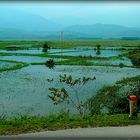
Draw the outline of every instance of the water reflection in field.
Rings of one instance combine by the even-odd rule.
[[[37,114],[44,115],[50,113],[54,113],[62,109],[66,110],[68,107],[65,105],[54,106],[50,100],[48,98],[48,92],[49,94],[48,88],[51,87],[57,87],[66,86],[64,85],[63,85],[58,82],[60,73],[61,74],[69,74],[73,76],[74,78],[78,77],[87,76],[96,77],[96,80],[88,83],[84,86],[79,88],[80,87],[74,87],[79,89],[79,96],[81,100],[85,100],[94,95],[95,95],[97,90],[106,85],[111,85],[115,83],[116,81],[121,79],[124,77],[140,75],[140,73],[139,69],[133,68],[123,68],[109,67],[95,66],[91,67],[75,66],[56,66],[54,70],[46,68],[45,66],[29,66],[22,69],[14,71],[9,71],[0,73],[0,97],[1,95],[0,101],[1,105],[0,108],[0,112],[5,114],[7,116],[13,116],[29,114],[30,115],[39,115]],[[47,80],[48,78],[52,78],[57,81],[53,83],[48,82]],[[72,97],[73,96],[74,96],[72,92],[70,92]],[[75,111],[72,108],[73,112]]]

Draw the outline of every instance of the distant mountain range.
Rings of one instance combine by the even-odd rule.
[[[95,24],[93,25],[75,25],[65,28],[66,33],[67,32],[70,32],[81,33],[87,36],[90,36],[100,38],[100,37],[103,38],[112,38],[110,37],[114,38],[127,37],[140,37],[140,28],[133,28],[116,25],[108,24]]]
[[[10,29],[8,28],[16,29],[31,31],[45,31],[43,30],[47,31],[59,29],[61,28],[61,25],[57,24],[42,17],[41,16],[28,13],[18,10],[10,8],[7,11],[7,9],[3,7],[4,8],[0,8],[0,28],[6,28]]]
[[[67,27],[65,27],[61,25],[48,20],[40,16],[31,14],[21,11],[13,9],[5,10],[5,8],[1,8],[0,11],[0,39],[60,39],[60,32],[63,31],[64,35],[64,39],[69,40],[78,39],[85,40],[90,39],[88,40],[97,39],[108,39],[112,38],[116,39],[125,38],[134,38],[139,39],[140,37],[140,28],[127,27],[123,26],[108,24],[103,24],[83,25],[74,25]]]

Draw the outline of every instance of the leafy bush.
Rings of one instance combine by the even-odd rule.
[[[128,53],[128,59],[129,57],[134,66],[140,66],[140,51],[138,49],[137,51],[133,51]]]
[[[62,87],[63,88],[54,88],[56,87],[49,88],[50,92],[51,93],[47,96],[53,101],[54,105],[57,105],[64,102],[71,105],[78,111],[81,116],[85,115],[86,108],[86,104],[81,99],[80,101],[79,94],[79,90],[74,87],[77,86],[81,86],[85,85],[88,81],[91,81],[96,79],[95,77],[89,78],[91,77],[85,77],[74,79],[73,79],[71,75],[69,75],[63,74],[65,75],[60,75],[59,78],[60,83],[64,83],[66,86],[66,88]],[[69,88],[73,90],[74,96],[71,96],[71,95],[68,90]]]
[[[134,66],[140,66],[140,58],[135,58],[131,57],[133,58],[130,57],[131,60]]]
[[[119,67],[122,68],[125,66],[123,63],[119,63]]]
[[[111,86],[105,87],[98,91],[98,92],[95,96],[88,100],[88,106],[90,111],[92,115],[95,114],[99,114],[106,113],[110,114],[123,113],[129,113],[129,101],[128,96],[130,95],[134,95],[138,96],[138,102],[137,100],[138,109],[140,109],[140,76],[137,77],[124,79],[122,81],[118,81],[114,86]]]

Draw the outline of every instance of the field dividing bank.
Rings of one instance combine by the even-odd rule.
[[[8,71],[15,70],[28,66],[29,64],[23,62],[19,62],[10,60],[0,60],[0,72]],[[3,66],[2,64],[3,62]],[[6,64],[6,65],[5,66],[5,64]],[[8,64],[8,65],[7,66],[7,64]],[[11,64],[12,64],[12,65],[11,66]],[[2,66],[1,67],[1,65],[2,65]]]
[[[67,48],[79,46],[95,46],[100,45],[104,47],[111,46],[117,46],[132,47],[132,46],[136,47],[140,47],[140,41],[67,41],[63,42],[63,45],[62,42],[58,41],[54,42],[50,42],[53,44],[51,45],[57,48],[58,47],[64,48],[62,47]]]
[[[78,59],[75,60],[71,59],[73,60],[69,60],[59,61],[55,62],[55,65],[60,65],[75,66],[104,66],[113,67],[117,67],[124,68],[122,67],[135,68],[140,68],[138,66],[134,66],[126,65],[122,63],[118,64],[110,64],[106,62],[104,63],[96,62],[96,63],[88,61],[89,60],[80,60],[82,59],[76,60]],[[34,63],[30,63],[33,65],[46,65],[46,62],[32,62]]]

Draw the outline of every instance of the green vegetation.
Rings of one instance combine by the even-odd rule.
[[[23,116],[15,118],[1,118],[0,121],[0,135],[7,135],[18,134],[23,133],[40,131],[44,130],[56,130],[72,128],[85,127],[94,127],[113,126],[123,126],[140,124],[140,114],[138,114],[138,118],[134,120],[129,119],[128,114],[107,115],[103,115],[87,116],[82,117],[78,115],[70,115],[69,113],[61,112],[58,114],[45,116],[43,117],[37,116],[31,117],[27,116]]]
[[[138,96],[138,109],[140,109],[140,94],[139,96],[140,90],[140,76],[136,76],[138,77],[127,78],[120,81],[116,82],[116,84],[112,86],[103,87],[103,88],[99,90],[95,96],[88,100],[89,106],[89,107],[91,114],[105,114],[103,113],[111,114],[124,113],[128,113],[129,111],[129,103],[128,96],[130,95],[134,95]]]
[[[99,45],[104,46],[118,46],[131,47],[129,46],[133,47],[131,46],[137,47],[135,46],[140,46],[140,41],[67,41],[63,42],[63,46],[62,47],[62,42],[60,41],[50,41],[49,43],[52,49],[53,48],[60,48],[64,47],[64,49],[69,48],[75,47],[78,46],[95,46]]]
[[[93,63],[86,61],[88,60],[77,58],[79,59],[73,59],[61,61],[56,62],[56,65],[75,65],[88,66],[93,66]]]
[[[132,66],[128,66],[124,63],[116,64],[112,64],[108,62],[104,63],[100,62],[97,63],[89,61],[92,60],[115,60],[120,59],[126,56],[126,57],[130,58],[134,66],[135,67],[139,67],[139,57],[140,59],[139,53],[140,55],[139,50],[132,52],[130,52],[127,50],[124,51],[126,52],[118,56],[106,57],[88,56],[74,56],[60,55],[56,55],[61,52],[53,53],[35,54],[31,54],[13,53],[0,53],[0,56],[35,56],[51,58],[56,58],[67,59],[67,60],[56,62],[56,65],[73,65],[92,66],[105,66],[122,67],[120,68],[127,67],[134,67]],[[101,45],[102,47],[102,49],[107,46],[111,46],[109,47],[116,46],[121,46],[129,48],[130,47],[140,47],[140,42],[138,41],[66,41],[68,42],[64,42],[63,49],[65,49],[80,45],[81,46],[96,46],[97,54],[100,54]],[[7,46],[15,44],[16,45],[24,45],[19,47],[20,49],[26,49],[34,47],[38,48],[43,47],[45,50],[45,52],[47,47],[47,51],[50,48],[62,48],[62,43],[59,41],[0,41],[0,48],[3,49],[5,49],[1,46]],[[45,64],[43,63],[31,63],[34,64]],[[24,47],[25,44],[25,48]]]
[[[88,62],[88,60],[82,60],[81,59],[74,61],[75,60],[70,60],[60,61],[56,62],[56,65],[73,65],[88,66],[104,66],[119,67],[121,68],[126,67],[134,67],[132,66],[128,66],[123,64],[115,65],[107,63],[99,63],[101,62],[96,63],[92,62]],[[35,64],[34,62],[33,64]]]
[[[18,49],[26,49],[30,48],[41,47],[42,43],[41,45],[40,42],[36,41],[20,41],[8,40],[10,41],[6,40],[4,41],[0,41],[0,49],[6,49],[6,47],[15,46],[17,46]]]
[[[52,58],[67,59],[65,60],[55,62],[56,65],[75,65],[90,66],[107,66],[120,67],[120,65],[115,65],[104,63],[99,62],[101,63],[88,62],[90,61],[88,60],[113,60],[120,59],[122,56],[105,57],[84,56],[73,56],[59,55],[43,54],[30,54],[14,53],[0,53],[0,56],[34,56],[43,57],[50,58],[54,59]],[[30,64],[38,65],[43,64],[43,65],[47,63],[43,62],[45,63],[40,62],[42,63],[39,62],[35,63],[36,62]],[[124,63],[123,67],[129,67],[131,66],[126,66]]]
[[[47,43],[51,48],[64,48],[62,49],[72,48],[78,46],[94,46],[101,45],[102,47],[109,46],[115,46],[132,47],[132,46],[135,47],[140,46],[140,41],[124,41],[126,40],[122,41],[102,41],[104,40],[96,41],[67,41],[63,42],[63,46],[61,41],[46,41],[44,40],[40,41],[42,40],[34,41],[11,41],[5,40],[7,41],[0,41],[0,49],[4,49],[7,47],[5,46],[18,45],[22,45],[19,47],[23,49],[28,48],[39,48],[43,46],[43,44]],[[30,44],[32,45],[28,46],[26,45]]]
[[[0,60],[0,62],[5,62],[16,63],[16,65],[8,67],[0,68],[0,72],[6,71],[15,70],[22,68],[26,66],[28,66],[28,64],[21,62],[14,61],[8,60]]]
[[[140,51],[138,50],[136,51],[129,52],[127,55],[129,59],[130,58],[134,66],[140,66]]]
[[[122,68],[125,67],[135,67],[133,66],[128,66],[122,63],[118,64],[119,65],[115,64],[117,65],[113,64],[98,62],[99,63],[89,62],[87,58],[87,60],[85,59],[69,59],[69,60],[55,61],[55,65],[71,65],[75,66],[73,65],[77,66],[75,65],[84,66],[103,66],[118,67]],[[30,64],[34,65],[44,65],[47,63],[43,62],[34,62]]]

